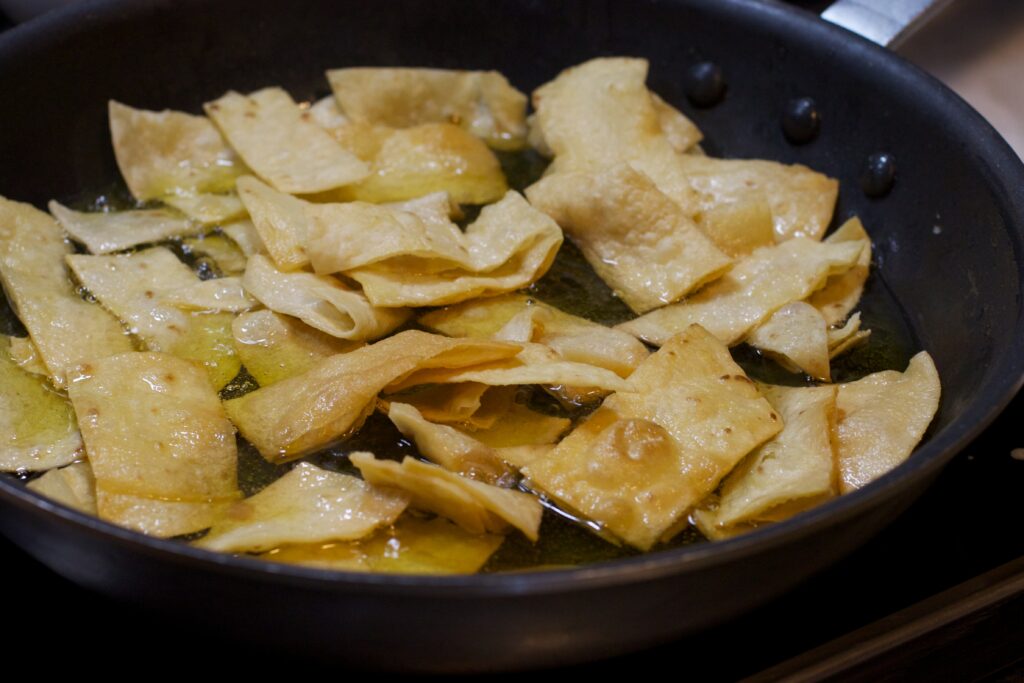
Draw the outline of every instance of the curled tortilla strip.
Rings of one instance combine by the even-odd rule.
[[[425,520],[409,515],[403,515],[393,526],[380,529],[373,535],[360,541],[285,546],[260,555],[265,560],[327,569],[425,575],[469,574],[479,571],[504,540],[504,536],[492,534],[470,534],[455,524],[441,517]]]
[[[828,336],[829,358],[835,358],[867,340],[871,333],[870,330],[861,330],[860,312],[857,312],[851,316],[842,327],[828,329]]]
[[[206,256],[213,260],[221,275],[228,276],[240,275],[245,270],[247,263],[247,256],[233,240],[222,234],[211,233],[198,237],[184,239],[181,244],[196,257]]]
[[[166,536],[188,533],[210,526],[222,506],[240,497],[237,484],[237,458],[235,432],[203,370],[194,363],[162,353],[128,353],[84,363],[78,367],[68,388],[96,480],[99,517],[150,534]]]
[[[496,71],[468,71],[422,68],[378,68],[358,67],[329,70],[327,76],[342,112],[353,121],[403,128],[426,123],[454,123],[483,139],[492,147],[499,149],[519,149],[526,143],[526,96],[514,88],[502,74]]]
[[[327,357],[350,351],[361,346],[358,342],[344,341],[315,329],[296,319],[267,310],[240,314],[232,323],[235,348],[243,365],[261,386],[265,387],[287,378],[302,374]]]
[[[295,270],[309,263],[303,244],[306,238],[307,224],[304,201],[285,193],[277,191],[251,176],[242,176],[237,183],[239,195],[251,218],[254,227],[266,251],[281,270]]]
[[[428,422],[413,405],[392,402],[388,409],[388,417],[404,436],[413,439],[420,453],[428,459],[451,471],[484,483],[507,487],[514,483],[514,476],[495,450],[452,427]]]
[[[781,307],[766,321],[752,331],[746,339],[747,343],[761,351],[791,372],[802,372],[817,380],[830,382],[830,336],[825,320],[815,307],[799,300]]]
[[[652,91],[651,96],[661,129],[668,141],[677,152],[682,153],[688,152],[697,146],[703,138],[703,134],[695,124],[681,112]]]
[[[8,351],[11,360],[21,369],[31,374],[47,376],[48,373],[37,348],[29,337],[5,337],[10,343]]]
[[[115,155],[123,177],[133,195],[140,200],[161,199],[169,195],[186,196],[209,192],[224,192],[232,189],[236,177],[244,172],[244,166],[225,142],[216,128],[207,118],[169,110],[157,112],[135,109],[112,100],[109,104],[109,120]]]
[[[237,246],[246,257],[261,253],[266,253],[266,248],[261,238],[252,221],[247,219],[242,219],[223,226],[222,230]]]
[[[202,228],[177,212],[161,209],[115,212],[97,212],[89,213],[73,211],[52,200],[48,206],[51,213],[70,237],[83,244],[92,254],[104,254],[128,249],[139,245],[197,233]]]
[[[570,509],[603,525],[607,530],[630,545],[644,550],[680,531],[691,508],[701,502],[746,454],[782,430],[782,420],[732,359],[726,346],[695,324],[653,353],[631,376],[632,391],[616,393],[548,453],[522,469],[531,484]]]
[[[421,325],[449,336],[483,338],[492,338],[514,319],[521,315],[526,331],[519,339],[504,338],[511,341],[531,341],[551,347],[563,359],[606,368],[625,378],[650,354],[647,348],[634,337],[621,331],[563,312],[552,306],[522,294],[510,294],[491,298],[473,300],[428,313],[418,320]]]
[[[822,286],[830,275],[844,272],[854,266],[866,245],[865,240],[832,244],[818,242],[805,238],[794,238],[774,246],[761,248],[737,262],[727,274],[684,301],[658,309],[617,327],[651,344],[659,345],[694,323],[701,325],[729,346],[736,344],[785,304],[804,299]]]
[[[532,541],[537,541],[542,512],[539,500],[533,496],[519,491],[502,488],[464,477],[438,466],[407,457],[400,463],[388,460],[378,460],[369,452],[353,452],[349,457],[365,479],[375,486],[397,489],[410,495],[410,507],[438,514],[451,520],[470,533],[506,533],[510,526],[517,528]]]
[[[242,218],[246,213],[245,208],[236,194],[224,194],[203,193],[199,194],[175,194],[162,196],[161,200],[187,216],[194,221],[204,226],[210,226],[219,225]]]
[[[303,272],[288,273],[277,270],[269,259],[261,255],[250,256],[243,282],[246,291],[271,310],[296,317],[314,328],[341,339],[354,340],[366,340],[379,338],[391,332],[408,319],[410,312],[404,309],[382,308],[372,306],[362,294],[347,287],[336,278]]]
[[[844,272],[830,277],[822,288],[810,297],[809,303],[819,309],[829,325],[835,325],[844,320],[857,305],[861,297],[865,283],[869,275],[872,250],[869,236],[858,218],[854,217],[847,221],[824,240],[828,243],[835,244],[845,242],[866,241],[867,245],[862,252],[855,266]]]
[[[509,357],[519,352],[519,346],[497,342],[452,339],[413,330],[409,330],[356,350],[324,359],[302,374],[284,380],[224,403],[228,414],[243,435],[268,461],[279,462],[294,459],[339,440],[358,427],[372,410],[376,396],[387,385],[422,367],[458,368],[482,364]]]
[[[303,112],[287,93],[279,88],[266,88],[245,96],[233,91],[204,106],[206,112],[247,165],[261,178],[280,191],[291,193],[316,193],[359,181],[370,173],[367,165],[342,147],[325,131],[312,121],[308,112]]]
[[[832,431],[835,413],[836,386],[801,387],[761,386],[762,394],[780,414],[785,426],[781,432],[746,457],[723,481],[716,506],[706,506],[694,513],[700,528],[714,535],[731,527],[766,521],[779,521],[818,504],[838,494],[836,459],[832,442]]]
[[[66,398],[52,390],[44,376],[27,372],[16,364],[10,354],[11,346],[10,337],[0,336],[0,471],[16,472],[41,471],[66,465],[82,456],[82,440],[77,427],[74,411]]]
[[[494,387],[478,383],[467,382],[456,384],[420,385],[398,396],[390,396],[389,400],[396,400],[413,405],[428,421],[451,424],[456,424],[474,428],[490,428],[510,409],[515,389],[508,387]]]
[[[937,371],[929,354],[922,351],[912,358],[905,372],[885,371],[872,374],[854,382],[838,385],[836,433],[841,492],[848,493],[883,475],[907,459],[923,436],[938,408],[941,390]]]
[[[48,215],[29,205],[0,198],[0,280],[11,304],[39,352],[54,385],[60,388],[65,386],[65,371],[83,361],[131,350],[131,342],[118,321],[100,306],[83,300],[72,286],[64,259],[72,250],[57,222]]]
[[[240,312],[253,308],[257,302],[247,294],[243,287],[241,277],[226,277],[196,282],[185,287],[171,291],[164,298],[165,302],[182,309],[192,311],[217,311]]]
[[[386,203],[386,207],[400,211],[414,214],[426,223],[443,226],[449,224],[453,219],[462,218],[462,213],[457,202],[453,201],[448,192],[439,191],[402,201]]]
[[[256,552],[268,550],[282,544],[353,540],[368,536],[378,528],[392,523],[408,505],[409,498],[400,492],[378,489],[353,476],[329,471],[302,461],[285,475],[253,496],[235,503],[215,522],[207,535],[193,544],[199,547],[225,552]]]
[[[503,459],[509,460],[505,451],[519,447],[548,446],[558,442],[562,435],[567,432],[571,424],[570,419],[541,414],[518,403],[514,403],[507,412],[489,428],[471,430],[471,434],[476,440],[501,451]]]
[[[97,505],[95,489],[95,479],[89,462],[76,462],[67,466],[50,470],[40,477],[29,482],[27,488],[78,511],[97,516]]]
[[[678,206],[658,189],[651,180],[625,163],[601,173],[561,173],[545,178],[528,189],[527,195],[532,204],[552,217],[580,247],[587,260],[601,278],[638,314],[676,301],[706,282],[716,279],[730,267],[731,259],[719,250]]]

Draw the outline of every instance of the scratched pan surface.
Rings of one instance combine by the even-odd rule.
[[[385,3],[330,0],[135,0],[86,2],[0,37],[0,195],[34,202],[98,191],[117,177],[104,120],[109,97],[154,110],[169,107],[194,111],[229,88],[244,91],[280,83],[302,98],[325,94],[324,68],[352,65],[410,65],[501,70],[524,92],[551,78],[562,68],[599,55],[639,55],[651,60],[650,86],[693,118],[708,136],[707,149],[714,156],[766,158],[806,164],[841,180],[837,220],[858,213],[874,235],[877,271],[871,286],[897,305],[914,345],[931,351],[943,381],[944,399],[927,441],[909,462],[870,486],[782,524],[725,543],[696,545],[568,570],[437,578],[327,573],[205,553],[174,542],[146,538],[42,501],[11,479],[0,477],[0,530],[53,569],[84,586],[157,609],[193,614],[240,637],[368,666],[428,670],[508,669],[584,660],[634,650],[721,622],[776,595],[857,547],[912,502],[953,455],[984,429],[1019,388],[1023,369],[1022,264],[1024,248],[1024,168],[998,135],[964,103],[925,74],[881,49],[792,8],[760,2],[553,0],[395,0]],[[684,76],[690,65],[709,60],[721,66],[728,88],[724,102],[696,110],[684,98]],[[807,146],[787,143],[779,119],[789,99],[813,96],[822,114],[821,135]],[[897,182],[888,197],[869,200],[859,188],[866,157],[882,150],[897,159]]]

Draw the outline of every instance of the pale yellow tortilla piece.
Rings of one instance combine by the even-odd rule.
[[[388,396],[389,401],[399,401],[413,405],[428,421],[449,424],[458,424],[480,428],[489,428],[508,410],[512,401],[514,389],[506,387],[493,387],[477,383],[467,382],[455,384],[420,385],[398,395]]]
[[[446,225],[455,219],[463,217],[458,203],[454,201],[447,191],[438,191],[402,201],[386,203],[383,205],[389,208],[414,214],[427,223],[438,225]]]
[[[214,524],[207,535],[193,543],[198,547],[225,552],[259,552],[290,543],[309,543],[358,539],[367,536],[380,527],[392,523],[406,507],[409,499],[403,493],[379,489],[353,476],[329,471],[302,461],[285,475],[253,496],[233,504]]]
[[[66,398],[52,389],[45,376],[30,373],[18,366],[10,355],[11,345],[9,337],[0,336],[0,471],[16,472],[41,471],[66,465],[80,458],[82,453],[82,440],[77,427],[74,411]]]
[[[699,227],[725,254],[735,258],[746,256],[759,247],[769,246],[775,243],[774,221],[770,204],[764,192],[758,189],[742,194],[737,200],[713,204],[699,213]]]
[[[405,514],[392,526],[378,530],[374,535],[360,541],[285,546],[260,555],[265,560],[327,569],[425,575],[470,574],[479,571],[504,540],[504,536],[492,534],[470,534],[455,524],[441,517],[425,520]]]
[[[245,171],[244,166],[224,140],[216,128],[207,118],[169,110],[157,112],[135,109],[111,100],[109,106],[109,121],[114,150],[121,173],[133,195],[140,200],[161,199],[169,195],[192,195],[209,192],[226,192],[232,188],[236,177]]]
[[[691,219],[648,178],[624,163],[600,173],[561,173],[545,178],[526,190],[530,202],[553,218],[580,248],[590,265],[633,311],[642,313],[676,301],[706,282],[716,279],[730,267],[731,260],[703,235]]]
[[[238,247],[247,258],[255,254],[268,252],[262,240],[252,221],[248,219],[242,219],[223,226],[222,230]]]
[[[686,153],[696,146],[703,139],[703,135],[697,126],[687,117],[652,91],[651,96],[661,129],[672,146],[677,152]]]
[[[456,303],[480,296],[491,296],[526,287],[542,277],[550,267],[563,239],[561,228],[546,215],[530,206],[519,193],[509,192],[502,200],[483,209],[478,219],[466,229],[464,243],[471,254],[488,255],[472,257],[474,267],[487,266],[488,270],[467,270],[460,268],[431,272],[432,263],[425,263],[411,272],[408,259],[397,258],[398,263],[380,262],[345,273],[361,284],[368,299],[377,306],[436,306]],[[505,253],[512,255],[504,262],[494,256]]]
[[[392,202],[405,200],[444,190],[458,203],[483,204],[497,201],[509,190],[508,185],[497,157],[481,140],[455,125],[448,123],[431,123],[409,128],[378,132],[372,156],[366,158],[371,172],[364,180],[346,186],[336,192],[336,199],[375,202]],[[368,153],[360,148],[366,143],[349,147],[354,154]]]
[[[0,198],[0,279],[8,299],[39,352],[54,386],[65,387],[65,371],[83,361],[131,350],[131,342],[118,321],[100,306],[83,300],[73,288],[64,259],[72,250],[57,222],[48,215],[29,205]]]
[[[510,526],[520,530],[531,541],[537,541],[543,506],[536,497],[519,491],[502,488],[464,477],[438,466],[407,457],[400,463],[388,460],[378,460],[369,452],[353,452],[349,457],[365,479],[375,486],[397,489],[410,495],[410,507],[438,514],[451,520],[470,533],[506,533]]]
[[[237,484],[237,455],[234,430],[203,369],[194,363],[163,353],[128,353],[84,363],[77,368],[68,388],[96,480],[100,518],[150,533],[173,536],[209,527],[219,506],[240,497]],[[159,516],[148,518],[139,509],[149,509]],[[174,519],[178,508],[185,521]]]
[[[922,351],[912,358],[905,372],[887,371],[875,373],[854,382],[838,385],[836,430],[841,492],[846,493],[859,488],[890,471],[908,458],[926,431],[938,408],[941,391],[938,374],[929,353]]]
[[[52,200],[48,206],[51,213],[70,237],[83,244],[92,254],[103,254],[125,250],[143,244],[196,234],[202,227],[177,212],[160,209],[114,212],[97,212],[89,213],[73,211]]]
[[[257,301],[248,295],[242,285],[242,279],[238,277],[225,277],[209,280],[197,281],[190,285],[172,291],[164,296],[164,301],[183,310],[213,312],[217,311],[238,312],[246,311],[257,305]]]
[[[306,372],[320,361],[330,356],[350,351],[361,346],[359,342],[344,341],[315,329],[296,319],[267,310],[240,314],[233,322],[232,329],[236,351],[243,365],[262,387]]]
[[[371,305],[361,293],[351,289],[335,278],[303,272],[283,272],[275,268],[271,260],[259,254],[249,258],[243,281],[245,290],[266,307],[276,312],[297,317],[310,326],[341,339],[358,341],[376,339],[388,334],[407,320],[411,312],[400,308],[382,308]]]
[[[819,310],[805,302],[799,301],[782,306],[766,321],[752,331],[746,339],[746,343],[761,351],[792,372],[802,372],[817,380],[830,382],[830,341],[826,323]]]
[[[332,95],[328,95],[311,104],[307,109],[313,121],[318,125],[328,131],[331,132],[350,123],[349,119],[342,113],[336,99]]]
[[[95,489],[95,480],[89,462],[76,462],[67,466],[50,470],[40,477],[29,482],[27,488],[78,511],[97,516],[97,505]]]
[[[451,339],[410,329],[356,350],[324,359],[302,374],[281,381],[224,403],[229,415],[242,434],[266,459],[276,462],[294,459],[339,440],[358,427],[373,408],[374,399],[386,385],[422,367],[462,367],[482,364],[515,355],[520,346],[495,342]]]
[[[30,337],[7,337],[10,344],[8,352],[12,361],[20,368],[29,374],[47,376],[48,372],[39,352]]]
[[[248,257],[232,239],[222,234],[212,233],[198,237],[182,240],[183,245],[196,256],[205,256],[211,258],[222,276],[233,276],[242,274],[246,267]]]
[[[866,341],[870,337],[871,331],[860,329],[861,321],[859,312],[852,315],[842,327],[837,328],[833,327],[828,330],[828,343],[830,359],[837,357]]]
[[[309,263],[303,244],[306,238],[307,224],[304,201],[285,193],[277,191],[251,176],[242,176],[237,183],[239,195],[249,214],[262,245],[278,267],[283,270],[295,270]]]
[[[452,427],[427,421],[413,405],[391,401],[387,412],[388,417],[404,436],[412,439],[423,456],[449,470],[478,481],[506,487],[514,483],[512,472],[493,449]]]
[[[504,415],[489,428],[472,430],[471,434],[473,438],[500,451],[519,447],[544,446],[556,443],[568,430],[571,424],[570,419],[544,415],[515,402]],[[508,459],[503,453],[503,459]]]
[[[325,131],[312,121],[308,112],[303,112],[288,94],[280,88],[266,88],[248,95],[230,92],[215,101],[204,105],[207,114],[254,173],[279,191],[291,193],[316,193],[360,181],[370,173],[367,165],[342,147]]]
[[[225,194],[201,193],[199,194],[174,194],[161,196],[161,200],[202,225],[207,226],[221,225],[230,221],[242,218],[246,213],[245,208],[236,194]]]
[[[527,316],[528,333],[521,341],[530,341],[549,346],[564,359],[605,368],[626,378],[650,353],[634,336],[561,311],[552,306],[522,294],[509,294],[496,297],[473,300],[434,311],[419,318],[418,322],[425,327],[450,336],[482,338],[494,337],[517,316]]]
[[[617,327],[651,344],[659,345],[692,324],[700,324],[726,344],[733,345],[741,341],[752,329],[765,321],[777,310],[788,303],[805,299],[824,284],[830,275],[844,272],[854,266],[866,245],[865,240],[833,244],[817,242],[806,238],[794,238],[774,246],[761,248],[737,262],[727,274],[684,301],[655,310]]]
[[[706,517],[704,525],[720,529],[767,520],[778,521],[780,508],[785,508],[785,518],[837,495],[837,466],[832,441],[836,396],[836,386],[802,387],[762,386],[762,394],[780,415],[785,426],[782,431],[748,456],[723,480],[716,508],[701,508],[695,515]]]
[[[616,393],[546,455],[529,464],[523,471],[532,486],[541,490],[560,504],[602,525],[605,529],[632,546],[645,550],[674,533],[691,508],[700,503],[746,454],[782,430],[782,420],[732,359],[726,346],[696,324],[667,342],[631,375],[632,391]]]
[[[857,305],[861,297],[865,283],[869,275],[872,253],[872,249],[869,236],[858,218],[854,217],[848,220],[824,240],[833,244],[856,241],[866,241],[867,245],[862,252],[855,266],[843,273],[830,277],[826,282],[823,288],[810,297],[809,302],[821,311],[829,325],[835,325],[844,320]]]
[[[420,68],[380,68],[358,67],[329,70],[327,76],[342,112],[353,121],[403,128],[426,123],[448,122],[459,125],[497,149],[519,149],[526,143],[526,96],[511,86],[505,77],[497,71],[468,71]]]

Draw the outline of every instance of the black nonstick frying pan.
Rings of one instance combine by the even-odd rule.
[[[106,103],[111,97],[138,107],[193,110],[229,89],[244,91],[281,83],[300,99],[325,93],[324,69],[349,65],[413,65],[500,70],[527,92],[568,66],[598,55],[638,55],[651,60],[650,87],[693,117],[706,135],[709,154],[804,163],[841,180],[837,221],[857,213],[872,233],[876,256],[873,289],[897,308],[915,343],[933,354],[943,382],[943,403],[926,441],[907,463],[869,486],[786,522],[724,543],[700,544],[625,560],[559,571],[438,578],[332,573],[207,553],[174,542],[143,537],[43,500],[10,479],[0,478],[0,531],[50,567],[83,586],[158,609],[194,614],[243,638],[374,666],[437,670],[501,669],[569,662],[634,650],[718,623],[774,596],[857,547],[910,504],[950,459],[988,425],[1019,388],[1024,370],[1024,296],[1024,166],[982,117],[937,82],[887,51],[802,11],[770,2],[706,0],[394,0],[374,3],[337,0],[109,0],[86,2],[3,35],[0,45],[0,195],[36,203],[97,191],[117,176],[106,129]],[[686,95],[692,66],[714,62],[725,81],[724,99],[706,108],[693,107]],[[821,128],[814,140],[794,145],[781,126],[792,99],[814,98]],[[888,154],[896,182],[889,188],[868,159]]]

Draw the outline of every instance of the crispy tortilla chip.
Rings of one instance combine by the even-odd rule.
[[[772,245],[776,242],[771,206],[764,192],[758,189],[742,195],[736,201],[724,202],[711,205],[699,214],[699,226],[701,231],[711,239],[718,248],[731,257],[737,258],[748,255],[757,248]]]
[[[35,345],[29,337],[6,337],[10,344],[8,352],[12,361],[25,372],[36,375],[48,376],[48,372],[39,352]]]
[[[227,224],[222,228],[224,233],[233,241],[246,257],[251,256],[255,254],[268,252],[261,238],[252,221],[247,219],[243,219]]]
[[[188,361],[160,353],[127,353],[81,364],[70,382],[69,390],[95,477],[100,518],[163,537],[200,530],[210,525],[220,506],[238,498],[235,433],[202,368]],[[148,517],[139,510],[148,510],[161,516]]]
[[[736,344],[785,304],[804,299],[822,286],[830,275],[844,272],[855,265],[865,245],[864,240],[833,244],[816,242],[806,238],[795,238],[771,247],[761,248],[736,263],[730,272],[686,300],[651,312],[617,327],[651,344],[660,345],[693,323],[700,324],[728,345]]]
[[[841,327],[828,329],[828,343],[830,359],[835,358],[867,340],[871,333],[870,330],[860,330],[861,319],[859,311],[851,316],[847,322]]]
[[[212,312],[217,311],[239,312],[246,311],[255,306],[257,302],[247,294],[243,287],[241,277],[225,277],[202,281],[172,291],[164,296],[164,301],[183,310]]]
[[[458,384],[420,385],[398,396],[390,396],[388,400],[396,400],[413,405],[428,421],[451,424],[460,424],[477,428],[489,428],[511,407],[513,389],[506,387],[493,387],[479,383],[467,382]]]
[[[296,317],[313,327],[338,338],[352,340],[367,340],[379,338],[391,332],[408,319],[410,312],[404,309],[381,308],[371,305],[362,294],[349,288],[336,278],[302,272],[285,273],[277,270],[269,259],[260,254],[250,257],[243,281],[246,291],[271,310]]]
[[[645,176],[624,163],[599,174],[563,173],[548,177],[528,189],[527,196],[534,205],[554,218],[580,247],[588,262],[605,282],[638,314],[676,301],[701,285],[718,277],[730,267],[731,260],[706,238],[689,218]]]
[[[204,106],[207,113],[248,166],[261,178],[280,191],[291,193],[316,193],[360,181],[369,174],[369,168],[354,155],[344,149],[325,131],[312,121],[308,112],[303,112],[287,93],[279,88],[266,88],[246,96],[233,91]]]
[[[219,225],[242,218],[246,213],[245,208],[236,194],[224,194],[203,193],[199,194],[166,195],[161,198],[163,202],[173,207],[194,221],[204,226],[210,226]]]
[[[838,385],[837,408],[837,449],[840,472],[840,487],[843,494],[852,491],[883,475],[907,459],[922,437],[937,411],[941,392],[938,374],[929,353],[922,351],[913,357],[904,373],[893,371],[878,372],[851,383]]]
[[[836,394],[836,386],[802,387],[761,386],[762,393],[781,416],[785,426],[779,434],[746,457],[723,481],[716,507],[703,507],[694,514],[702,528],[721,530],[740,525],[765,521],[778,521],[837,495],[837,471],[832,441]]]
[[[254,227],[266,251],[281,270],[296,270],[309,263],[303,244],[306,238],[307,224],[304,201],[273,189],[251,176],[245,176],[238,179],[237,183],[239,195],[251,218]]]
[[[426,123],[454,123],[486,141],[488,145],[500,149],[519,149],[524,145],[526,136],[525,114],[527,99],[525,95],[512,87],[504,76],[496,71],[467,71],[419,68],[376,68],[359,67],[329,70],[327,76],[342,111],[353,121],[403,128]]]
[[[448,192],[438,191],[411,199],[397,202],[386,203],[385,207],[414,214],[427,223],[431,223],[435,225],[446,225],[454,219],[461,218],[462,213],[457,202],[454,202]]]
[[[95,479],[90,465],[86,462],[77,462],[64,467],[50,470],[40,477],[29,482],[27,488],[78,511],[97,516],[97,505],[95,489]]]
[[[857,305],[863,292],[863,288],[869,274],[872,255],[870,239],[859,219],[855,217],[850,219],[824,240],[828,243],[836,244],[845,242],[866,241],[867,245],[862,252],[856,265],[845,272],[829,277],[823,288],[810,297],[809,302],[820,310],[829,325],[835,325],[844,320]]]
[[[69,464],[82,455],[82,441],[71,406],[65,398],[51,389],[45,377],[27,372],[15,363],[10,354],[10,337],[0,336],[0,471],[16,472],[41,471]]]
[[[410,507],[438,514],[451,520],[470,533],[506,533],[510,526],[517,528],[532,541],[537,541],[542,512],[539,500],[533,496],[519,491],[502,488],[464,477],[437,466],[406,457],[401,464],[387,460],[378,460],[369,452],[354,452],[349,456],[366,480],[376,486],[397,489],[410,495]]]
[[[195,234],[202,228],[177,212],[159,209],[117,212],[100,212],[88,213],[73,211],[52,200],[49,204],[49,211],[60,223],[65,232],[73,239],[85,245],[92,254],[103,254],[124,250],[139,245]]]
[[[380,527],[392,523],[408,505],[408,497],[400,492],[378,489],[353,476],[329,471],[301,461],[291,471],[250,498],[236,502],[214,524],[206,536],[195,542],[196,546],[212,550],[235,552],[260,552],[288,543],[309,543],[360,539],[367,536]]]
[[[331,132],[350,123],[349,119],[342,113],[336,99],[331,95],[327,95],[308,106],[308,111],[312,119],[315,123],[329,132]]]
[[[233,321],[232,328],[236,351],[243,365],[261,386],[265,387],[287,378],[302,374],[327,357],[353,350],[362,344],[358,342],[344,341],[315,329],[296,319],[267,310],[241,314]]]
[[[39,352],[54,385],[64,387],[66,370],[86,360],[131,350],[131,342],[117,320],[98,305],[84,301],[72,287],[64,259],[72,250],[57,222],[48,215],[29,205],[0,198],[0,280],[11,304]]]
[[[234,241],[225,235],[213,233],[199,237],[186,239],[182,241],[185,247],[195,255],[208,257],[214,261],[221,275],[228,276],[240,275],[245,270],[248,257]]]
[[[780,431],[783,422],[731,357],[726,346],[696,324],[670,340],[640,366],[630,378],[633,391],[613,393],[602,406],[548,453],[522,470],[532,484],[563,505],[599,523],[626,543],[644,550],[672,535],[691,508],[702,501],[747,453]]]
[[[472,436],[479,441],[503,452],[502,457],[507,460],[504,451],[513,448],[535,446],[544,446],[556,443],[572,424],[570,419],[545,415],[532,410],[521,404],[514,403],[498,422],[489,428],[472,430]]]
[[[135,109],[111,100],[109,106],[110,129],[117,163],[132,194],[139,200],[161,199],[169,195],[187,196],[209,192],[224,192],[232,189],[236,177],[245,171],[244,166],[225,142],[216,128],[207,118],[169,110],[158,112]]]
[[[658,121],[662,130],[669,142],[676,151],[682,153],[688,152],[703,140],[703,135],[696,125],[681,112],[656,94],[652,92],[651,97],[658,117]]]
[[[452,339],[413,330],[409,330],[351,352],[330,357],[318,363],[305,373],[279,382],[225,403],[229,415],[242,434],[268,460],[279,462],[296,458],[337,441],[359,426],[372,409],[375,397],[384,387],[421,367],[439,367],[458,368],[482,364],[509,357],[519,352],[519,346],[497,342]]]
[[[830,339],[825,320],[816,308],[805,302],[800,301],[788,304],[780,308],[766,321],[752,331],[746,339],[747,343],[761,351],[791,372],[802,372],[817,380],[830,381]]]
[[[285,546],[261,555],[264,560],[338,570],[430,575],[476,573],[504,541],[504,536],[492,534],[470,534],[448,520],[438,517],[427,521],[410,515],[404,515],[392,526],[378,530],[375,534],[361,541]]]

